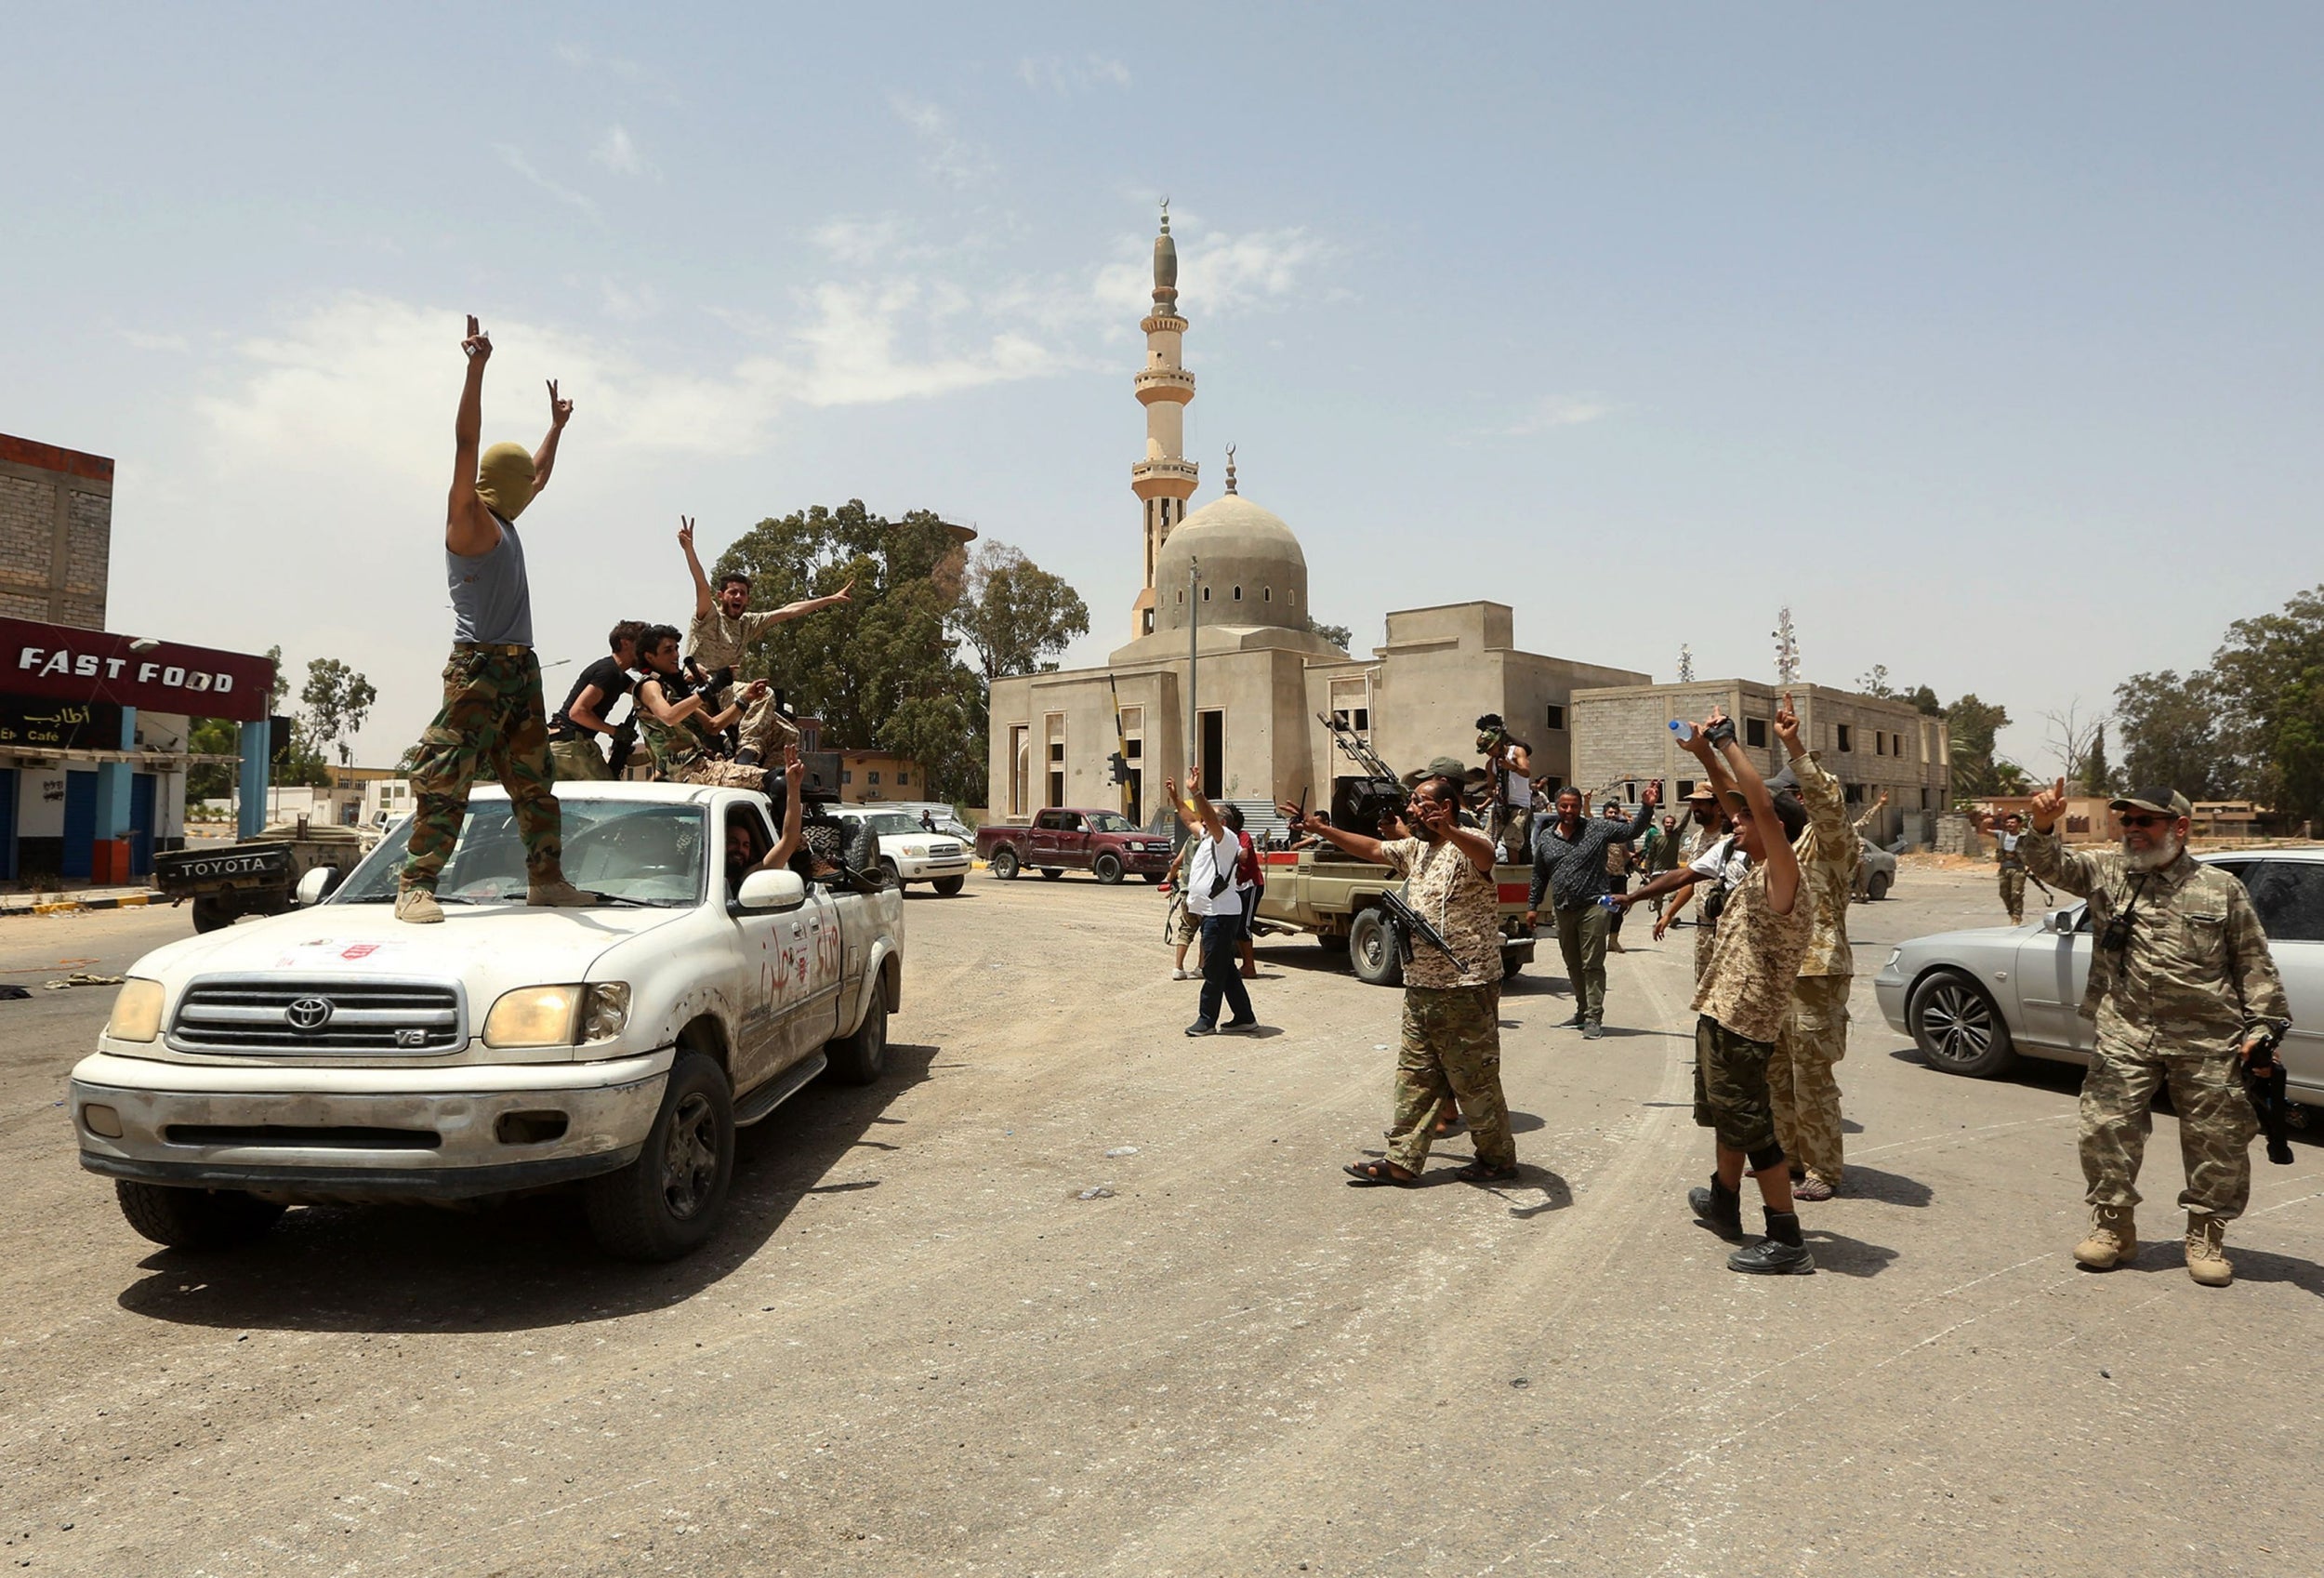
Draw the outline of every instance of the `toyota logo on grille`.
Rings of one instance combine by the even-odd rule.
[[[334,1006],[328,999],[310,996],[293,1000],[284,1010],[285,1020],[294,1028],[304,1031],[319,1030],[328,1023],[334,1014]]]

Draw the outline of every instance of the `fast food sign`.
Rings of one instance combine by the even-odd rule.
[[[254,722],[269,715],[273,667],[266,657],[162,642],[141,643],[145,650],[135,650],[132,637],[0,617],[0,695],[49,697],[74,702],[94,702],[242,722]]]

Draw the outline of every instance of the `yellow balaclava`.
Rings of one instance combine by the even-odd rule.
[[[505,521],[513,522],[531,502],[535,490],[535,464],[531,454],[515,443],[499,443],[487,449],[480,459],[476,493],[489,510]]]

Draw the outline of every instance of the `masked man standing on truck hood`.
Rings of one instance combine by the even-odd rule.
[[[470,786],[489,769],[507,790],[525,851],[529,905],[581,907],[591,900],[563,878],[560,820],[538,660],[535,655],[525,559],[513,522],[547,485],[573,404],[548,381],[551,426],[535,452],[504,442],[480,454],[482,384],[492,344],[472,315],[461,346],[469,360],[456,421],[456,472],[450,494],[444,541],[456,629],[452,656],[443,670],[443,704],[414,751],[411,780],[416,803],[394,915],[406,922],[437,923],[444,919],[434,891],[458,834]]]
[[[1498,1013],[1502,971],[1494,844],[1484,830],[1463,826],[1459,817],[1460,779],[1432,768],[1413,788],[1406,817],[1419,836],[1381,842],[1304,816],[1298,806],[1280,805],[1294,832],[1309,830],[1362,860],[1384,865],[1407,881],[1407,903],[1442,935],[1456,959],[1421,942],[1406,963],[1402,1040],[1394,1078],[1394,1114],[1386,1158],[1350,1164],[1344,1169],[1357,1185],[1409,1187],[1417,1182],[1429,1154],[1440,1106],[1455,1098],[1472,1134],[1476,1160],[1457,1174],[1466,1181],[1484,1183],[1513,1179],[1519,1171],[1501,1084]]]

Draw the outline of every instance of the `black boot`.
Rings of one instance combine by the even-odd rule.
[[[1731,1241],[1739,1241],[1743,1235],[1740,1218],[1740,1199],[1738,1190],[1726,1188],[1714,1174],[1708,1188],[1698,1187],[1690,1191],[1688,1200],[1695,1215],[1721,1237]]]
[[[747,767],[759,765],[760,761],[759,751],[753,748],[744,748],[736,752],[733,758],[735,764]]]
[[[1768,1209],[1764,1213],[1767,1237],[1735,1253],[1728,1261],[1730,1268],[1739,1272],[1774,1275],[1812,1274],[1816,1268],[1812,1254],[1802,1243],[1797,1213],[1780,1213]]]

